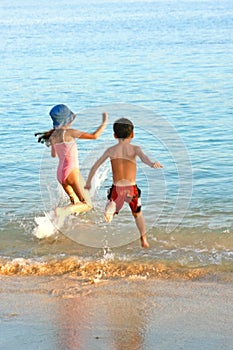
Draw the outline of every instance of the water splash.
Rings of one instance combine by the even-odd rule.
[[[35,221],[37,225],[34,229],[32,233],[33,233],[33,235],[39,239],[42,239],[50,237],[54,235],[57,231],[56,227],[54,225],[51,220],[49,216],[45,212],[45,216],[37,217],[34,218]],[[50,216],[55,214],[50,213]]]

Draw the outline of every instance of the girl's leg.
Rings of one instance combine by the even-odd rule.
[[[79,184],[79,174],[78,170],[74,170],[68,177],[66,180],[66,182],[62,184],[63,188],[69,197],[71,202],[71,204],[65,207],[61,208],[57,208],[55,209],[56,221],[58,227],[61,227],[63,225],[65,218],[71,214],[76,213],[80,213],[88,211],[91,209],[91,206],[86,203],[81,188]]]
[[[70,185],[63,184],[63,186],[62,184],[63,188],[69,197],[72,204],[76,204],[79,200],[75,193],[73,189]]]
[[[85,202],[85,199],[82,192],[81,188],[79,184],[79,171],[75,169],[69,175],[66,180],[66,182],[67,183],[63,184],[63,187],[67,193],[68,193],[66,189],[67,187],[68,186],[69,189],[71,187],[76,196],[78,197],[79,201],[84,202]]]

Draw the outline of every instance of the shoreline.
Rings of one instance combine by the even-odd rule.
[[[178,281],[194,281],[232,283],[233,279],[232,266],[229,264],[219,265],[201,266],[183,265],[177,262],[159,261],[141,261],[137,260],[133,261],[109,260],[98,259],[89,261],[72,256],[67,258],[53,258],[46,260],[37,260],[20,258],[11,260],[5,259],[0,259],[0,278],[6,276],[11,276],[15,278],[19,277],[38,278],[45,277],[49,278],[58,277],[62,278],[66,276],[78,279],[82,282],[97,283],[105,281],[124,280],[149,280]]]
[[[97,349],[144,349],[148,350],[179,349],[230,349],[233,343],[232,327],[233,311],[233,285],[229,283],[205,281],[171,281],[155,279],[119,279],[105,281],[101,280],[97,283],[91,283],[71,275],[64,276],[35,277],[9,276],[0,276],[1,288],[1,327],[4,335],[0,341],[0,348],[6,350],[17,349],[21,350],[84,349],[92,350]]]

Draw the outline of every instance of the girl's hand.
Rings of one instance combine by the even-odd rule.
[[[108,119],[108,115],[105,111],[102,115],[102,124],[107,124]]]

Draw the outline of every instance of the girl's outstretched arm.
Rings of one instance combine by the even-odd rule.
[[[108,118],[108,114],[107,113],[103,113],[102,118],[102,124],[92,133],[85,132],[74,129],[69,129],[68,132],[70,136],[74,138],[87,139],[98,139],[106,127]]]

